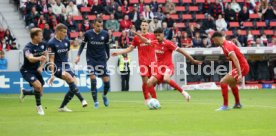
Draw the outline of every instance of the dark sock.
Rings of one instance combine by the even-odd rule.
[[[41,96],[40,92],[34,91],[34,92],[36,103],[37,106],[41,105]]]
[[[63,101],[60,107],[60,108],[64,108],[69,102],[73,97],[74,96],[74,92],[70,91],[68,91],[65,96]]]
[[[34,95],[34,90],[27,90],[23,89],[23,94],[26,95]]]
[[[94,102],[97,102],[97,86],[96,88],[97,83],[96,79],[92,79],[94,80],[91,80],[91,91],[92,97]]]
[[[74,92],[74,93],[82,103],[83,99],[84,101],[84,99],[80,93],[75,83],[73,81],[72,83],[68,83],[69,85],[70,90],[73,92]]]
[[[104,91],[103,95],[106,96],[110,88],[110,82],[108,81],[109,82],[104,82]]]

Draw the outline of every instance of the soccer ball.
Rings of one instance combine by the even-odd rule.
[[[160,103],[157,99],[151,98],[147,103],[148,108],[151,110],[156,109],[160,109],[161,107]]]

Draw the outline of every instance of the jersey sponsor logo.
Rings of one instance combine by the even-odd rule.
[[[68,52],[68,49],[60,49],[56,51],[59,53]]]
[[[149,46],[149,44],[141,43],[140,46]]]
[[[90,44],[97,45],[104,45],[104,42],[91,41]]]
[[[156,53],[160,54],[164,54],[164,51],[162,50],[155,50]]]

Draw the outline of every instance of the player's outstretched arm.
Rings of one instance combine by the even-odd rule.
[[[241,82],[242,76],[240,64],[238,59],[235,53],[236,52],[230,52],[228,56],[229,58],[230,56],[230,58],[233,62],[235,66],[236,69],[237,67],[238,76],[239,74],[238,81],[239,82]]]
[[[116,56],[123,54],[126,54],[132,51],[133,51],[134,47],[132,45],[127,48],[120,51],[114,52],[112,54],[113,57]]]
[[[37,71],[40,73],[42,73],[45,63],[46,65],[47,60],[46,59],[42,61],[41,62],[41,63]],[[43,53],[43,57],[44,55],[47,59],[48,54],[47,50],[46,52],[45,50]]]
[[[86,43],[84,40],[81,44],[80,49],[79,47],[77,58],[76,56],[75,64],[78,64],[80,60],[80,56],[86,44]]]
[[[25,54],[25,55],[27,58],[31,63],[35,63],[41,61],[46,61],[46,57],[43,55],[39,57],[34,57],[33,54],[29,53]]]
[[[51,73],[51,77],[49,81],[49,84],[52,86],[54,79],[55,79],[54,72],[55,69],[53,68],[55,67],[54,64],[55,66],[54,61],[55,57],[54,54],[49,54],[50,67]]]
[[[176,51],[180,53],[190,60],[193,64],[197,64],[198,65],[202,64],[202,61],[195,60],[190,54],[183,49],[182,48],[178,48]]]
[[[131,32],[138,36],[141,40],[142,42],[146,44],[150,44],[152,42],[150,40],[144,37],[140,34],[133,30],[131,30]]]

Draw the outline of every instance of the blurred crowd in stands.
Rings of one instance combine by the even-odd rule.
[[[131,29],[139,31],[140,29],[141,20],[148,20],[151,33],[156,27],[163,27],[166,38],[176,43],[179,47],[190,48],[195,48],[199,47],[206,48],[213,47],[210,37],[214,31],[224,31],[228,38],[237,44],[237,46],[246,47],[276,46],[276,0],[15,0],[25,21],[26,28],[38,27],[43,29],[44,39],[46,41],[52,37],[55,30],[55,26],[59,23],[63,23],[67,25],[69,30],[68,35],[72,43],[73,49],[78,49],[80,42],[83,38],[84,32],[92,28],[92,22],[97,17],[103,18],[104,22],[103,29],[107,30],[110,35],[110,44],[111,48],[127,48],[131,43],[134,34],[131,33]],[[8,42],[13,41],[10,37]]]

